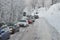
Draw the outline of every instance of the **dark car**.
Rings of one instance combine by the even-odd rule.
[[[4,27],[0,27],[0,40],[6,40],[10,38],[10,35],[9,28],[5,26]]]
[[[35,23],[35,19],[34,16],[30,15],[26,17],[29,17],[27,19],[29,24],[33,23],[34,21]]]
[[[6,24],[4,23],[0,23],[0,27],[1,27]]]
[[[12,23],[8,23],[7,25],[9,28],[11,34],[16,33],[14,32],[19,32],[19,27],[16,25]]]
[[[34,15],[35,19],[38,19],[40,17],[38,15]]]

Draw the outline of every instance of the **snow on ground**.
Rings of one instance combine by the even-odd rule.
[[[49,23],[50,24],[58,30],[59,33],[60,31],[60,3],[56,3],[58,4],[55,4],[52,6],[47,10],[44,8],[40,8],[39,11],[39,16],[41,17],[45,17],[46,19]]]
[[[44,17],[46,15],[47,9],[42,7],[43,8],[39,8],[38,10],[39,14],[39,17]]]
[[[55,27],[58,31],[59,33],[60,31],[60,3],[56,4],[53,4],[55,5],[51,6],[47,12],[46,16],[45,17],[51,25]]]

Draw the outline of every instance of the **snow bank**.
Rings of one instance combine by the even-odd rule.
[[[39,16],[40,17],[45,17],[47,10],[47,8],[43,8],[43,7],[39,9],[38,8]]]
[[[60,3],[56,3],[58,4],[54,4],[54,5],[50,7],[45,16],[45,17],[50,24],[55,27],[58,31],[59,33],[60,31]]]
[[[50,24],[58,30],[59,33],[60,31],[60,3],[59,3],[52,5],[49,9],[45,8],[42,8],[38,9],[39,15],[41,17],[45,17],[49,23]]]

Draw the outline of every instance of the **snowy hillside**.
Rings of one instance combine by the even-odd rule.
[[[39,11],[39,16],[41,17],[45,17],[46,19],[49,23],[50,24],[58,30],[59,33],[60,31],[60,3],[56,3],[58,4],[55,4],[52,6],[47,10],[44,8],[40,8]]]
[[[56,4],[55,4],[48,9],[50,10],[48,10],[46,15],[48,16],[45,16],[45,17],[52,26],[54,26],[60,33],[60,3]]]

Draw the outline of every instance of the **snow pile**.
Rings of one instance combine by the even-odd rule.
[[[54,4],[54,5],[50,7],[45,16],[46,20],[47,19],[49,23],[50,24],[55,27],[58,31],[59,33],[60,31],[60,3],[56,3],[58,4]]]
[[[43,7],[39,9],[38,8],[39,16],[40,17],[44,17],[46,15],[47,9],[48,8],[43,8]]]

